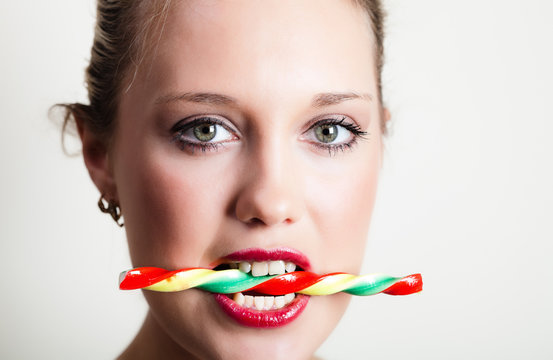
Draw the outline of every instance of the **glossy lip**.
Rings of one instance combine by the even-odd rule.
[[[296,294],[296,298],[291,303],[280,309],[274,310],[264,310],[248,309],[238,305],[228,295],[218,294],[214,294],[215,300],[226,314],[235,321],[244,326],[259,328],[273,328],[283,326],[293,321],[301,314],[308,304],[310,297],[302,294]],[[212,264],[214,267],[222,263],[233,261],[273,261],[280,260],[292,262],[306,271],[311,271],[311,265],[307,257],[302,253],[295,249],[283,247],[269,249],[257,248],[250,248],[244,249],[228,254]]]
[[[301,314],[308,304],[310,297],[305,295],[297,294],[295,299],[291,303],[280,309],[276,310],[260,310],[248,309],[240,306],[227,296],[222,294],[214,294],[215,299],[225,313],[235,321],[244,326],[259,328],[273,328],[283,326],[293,321]]]
[[[216,266],[227,261],[273,261],[280,260],[292,262],[299,266],[306,271],[311,271],[311,266],[307,257],[299,251],[291,248],[281,247],[279,248],[268,249],[256,248],[248,248],[234,252],[225,256],[214,264]]]

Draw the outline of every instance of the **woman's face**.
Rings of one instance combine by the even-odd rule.
[[[374,199],[381,157],[380,112],[371,33],[366,14],[351,1],[292,0],[238,1],[187,0],[172,5],[161,36],[129,87],[122,95],[110,163],[118,198],[123,212],[133,265],[175,269],[189,267],[213,267],[230,262],[248,263],[261,272],[266,261],[278,269],[282,260],[295,263],[302,268],[321,274],[337,271],[359,273]],[[159,331],[155,336],[165,338],[192,355],[203,358],[249,358],[263,354],[269,358],[308,358],[329,334],[347,307],[348,295],[297,298],[278,310],[258,310],[242,306],[229,299],[194,289],[176,293],[144,292]]]

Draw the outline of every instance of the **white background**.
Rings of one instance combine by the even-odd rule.
[[[325,359],[553,359],[553,188],[553,96],[552,1],[476,0],[388,0],[387,63],[384,76],[385,98],[393,114],[393,124],[387,145],[380,190],[366,254],[365,272],[382,272],[396,275],[422,272],[426,289],[417,296],[356,298],[338,328],[317,353]],[[58,128],[47,119],[47,107],[57,102],[86,101],[83,78],[92,38],[94,7],[92,0],[0,1],[0,117],[0,201],[0,359],[112,359],[131,341],[147,309],[140,293],[117,291],[117,274],[130,266],[124,235],[96,206],[98,194],[90,181],[80,157],[69,158],[61,152]]]

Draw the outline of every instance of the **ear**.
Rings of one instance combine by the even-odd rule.
[[[391,114],[388,108],[383,106],[381,109],[381,115],[382,119],[381,126],[381,134],[380,151],[381,149],[380,156],[380,167],[382,167],[384,158],[385,146],[385,145],[384,141],[388,132],[388,128],[391,118]]]
[[[391,114],[388,108],[386,107],[383,108],[384,123],[386,124],[390,121],[391,117]]]
[[[78,131],[82,144],[82,150],[84,161],[89,173],[89,175],[101,194],[105,196],[106,200],[111,200],[118,201],[117,191],[111,166],[109,153],[106,143],[96,133],[92,132],[87,124],[81,119],[75,116],[76,123]]]
[[[381,118],[382,119],[380,128],[381,132],[382,135],[386,135],[388,130],[388,128],[391,118],[391,114],[388,108],[384,106],[382,106],[380,110],[380,114]]]

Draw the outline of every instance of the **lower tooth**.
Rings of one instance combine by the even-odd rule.
[[[244,307],[248,308],[252,308],[254,304],[254,297],[250,295],[245,295]]]
[[[284,296],[278,296],[274,298],[274,304],[276,309],[279,309],[285,306],[285,303]]]
[[[265,298],[262,296],[254,296],[254,305],[257,310],[263,310],[265,306]]]
[[[282,308],[294,300],[295,296],[295,293],[287,294],[283,296],[259,296],[245,295],[239,292],[240,293],[235,293],[233,299],[236,304],[245,308],[254,308],[258,310],[267,310],[278,309]]]
[[[245,302],[245,296],[241,293],[239,292],[234,295],[234,302],[236,302],[239,306],[243,306]]]
[[[288,304],[293,301],[295,297],[295,293],[291,293],[289,294],[285,294],[284,297],[285,304]]]
[[[265,303],[264,309],[267,310],[271,310],[273,307],[275,299],[274,296],[268,296],[264,297],[264,305]]]

